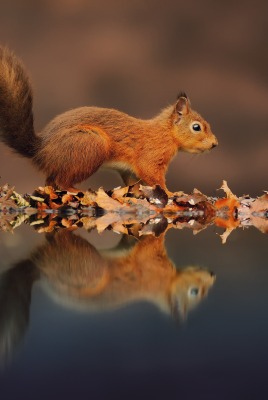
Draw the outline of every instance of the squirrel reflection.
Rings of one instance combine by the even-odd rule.
[[[188,267],[178,271],[167,255],[164,243],[164,235],[157,237],[150,235],[142,237],[138,242],[134,237],[123,236],[119,244],[111,250],[99,251],[86,240],[67,230],[63,230],[51,235],[47,235],[46,243],[38,248],[28,260],[19,263],[12,269],[2,274],[0,278],[0,356],[9,354],[23,336],[28,324],[32,284],[40,279],[54,299],[69,307],[96,312],[118,308],[131,303],[141,301],[147,301],[153,303],[162,311],[176,318],[184,318],[189,311],[200,302],[214,282],[215,275],[207,270],[196,267]]]

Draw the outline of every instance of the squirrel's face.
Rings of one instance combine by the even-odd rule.
[[[209,290],[213,285],[215,281],[216,277],[214,273],[205,269],[198,267],[194,267],[190,266],[180,271],[177,271],[176,275],[172,283],[170,293],[170,299],[171,312],[174,317],[178,317],[184,318],[191,309],[198,305],[201,301],[207,294]]]
[[[175,105],[174,110],[174,122],[176,139],[178,143],[179,150],[180,150],[192,153],[199,153],[210,150],[218,145],[218,141],[212,132],[210,126],[207,121],[204,120],[201,115],[191,109],[189,100],[185,95],[181,95]]]

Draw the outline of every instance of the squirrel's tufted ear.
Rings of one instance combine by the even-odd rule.
[[[184,115],[188,113],[189,111],[190,106],[189,101],[185,93],[181,94],[180,94],[177,101],[175,105],[175,109],[178,114],[180,115]]]

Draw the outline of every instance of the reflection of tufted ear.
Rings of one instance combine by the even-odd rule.
[[[185,93],[181,94],[180,94],[177,101],[175,105],[175,109],[177,113],[181,116],[187,114],[189,111],[190,106],[189,101]]]

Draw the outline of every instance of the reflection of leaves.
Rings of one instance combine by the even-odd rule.
[[[243,221],[243,226],[248,226],[252,225],[264,233],[268,233],[268,195],[266,192],[264,195],[255,199],[249,197],[242,200],[238,209],[238,214],[239,218]]]
[[[151,187],[138,184],[131,186],[114,188],[114,190],[105,191],[101,188],[96,192],[91,191],[81,192],[71,192],[56,190],[51,187],[39,187],[32,195],[20,196],[14,190],[7,185],[3,186],[0,191],[0,210],[9,210],[6,202],[11,202],[11,208],[15,214],[14,218],[15,222],[11,226],[16,227],[23,221],[16,216],[21,212],[23,203],[23,210],[27,215],[35,209],[36,215],[31,215],[26,220],[40,232],[50,232],[56,229],[63,228],[70,230],[83,226],[88,230],[96,228],[100,233],[107,229],[111,229],[119,233],[128,233],[136,236],[152,234],[157,236],[172,227],[177,229],[188,228],[192,229],[194,234],[213,224],[226,230],[221,237],[224,244],[228,236],[236,227],[253,225],[264,233],[268,232],[267,222],[268,212],[268,197],[267,193],[260,197],[253,199],[248,196],[238,197],[233,194],[224,180],[221,188],[227,196],[223,198],[212,198],[205,195],[196,189],[190,195],[182,192],[176,192],[170,196],[159,186]],[[5,230],[2,222],[0,229]]]

